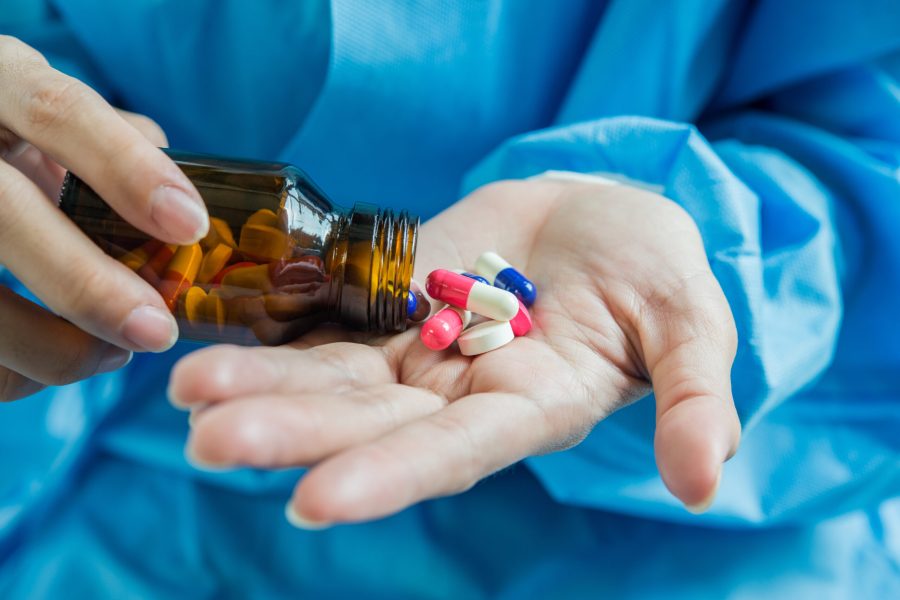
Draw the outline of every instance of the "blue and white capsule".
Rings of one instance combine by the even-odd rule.
[[[533,283],[508,263],[505,259],[493,252],[484,252],[476,261],[474,271],[497,287],[513,293],[528,307],[532,306],[536,298],[536,289]]]
[[[478,281],[487,285],[491,285],[491,283],[485,278],[479,275],[470,272],[460,271],[460,274],[471,279]]]

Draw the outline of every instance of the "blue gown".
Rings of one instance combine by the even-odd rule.
[[[150,115],[166,129],[173,147],[231,155],[281,159],[300,165],[341,204],[366,201],[412,209],[427,219],[483,182],[556,170],[611,173],[657,185],[697,220],[711,265],[734,311],[741,340],[732,383],[744,431],[742,450],[725,467],[719,498],[706,516],[691,516],[666,492],[653,465],[653,402],[645,400],[614,414],[576,448],[523,462],[460,496],[423,503],[383,521],[316,532],[294,531],[282,519],[282,508],[299,471],[210,473],[193,470],[182,457],[186,417],[169,406],[163,392],[171,364],[192,347],[183,344],[163,356],[138,356],[125,371],[50,390],[0,410],[0,598],[201,597],[546,598],[586,597],[747,598],[896,598],[900,596],[900,171],[900,4],[895,0],[858,1],[613,0],[412,2],[363,0],[294,2],[222,0],[0,0],[0,32],[20,37],[45,53],[54,65],[87,81],[117,105]]]

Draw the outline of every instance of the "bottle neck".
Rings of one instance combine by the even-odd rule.
[[[404,211],[397,213],[389,209],[383,210],[371,205],[359,203],[345,216],[339,220],[333,255],[331,306],[338,321],[359,329],[376,332],[393,332],[405,330],[407,321],[407,298],[413,270],[419,221]]]

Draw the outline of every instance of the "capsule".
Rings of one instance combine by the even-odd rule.
[[[528,307],[532,306],[536,298],[536,289],[533,283],[521,273],[515,269],[504,259],[494,252],[485,252],[477,260],[475,264],[475,272],[484,277],[496,287],[513,293]]]
[[[197,282],[202,283],[209,283],[226,265],[230,259],[233,253],[233,249],[225,244],[219,244],[205,255],[202,261],[197,277]]]
[[[231,271],[247,267],[253,267],[257,266],[257,263],[246,261],[239,262],[226,267],[217,273],[212,279],[210,283],[214,285],[219,285],[222,283],[222,279]]]
[[[243,292],[250,292],[250,295],[259,295],[255,292],[271,292],[274,288],[270,278],[270,268],[268,264],[261,264],[259,265],[248,266],[230,270],[222,277],[221,281],[222,287],[235,288],[235,291],[240,291],[240,295],[248,295]]]
[[[516,297],[511,293],[482,283],[445,269],[438,269],[430,273],[426,281],[426,291],[433,298],[453,306],[473,312],[494,320],[503,321],[509,321],[518,313],[519,307]]]
[[[185,316],[191,325],[199,325],[201,322],[201,306],[208,294],[201,288],[193,285],[183,296],[183,307]]]
[[[238,247],[245,256],[254,260],[269,262],[279,260],[288,255],[291,245],[291,238],[284,232],[277,228],[265,225],[247,224],[242,227]]]
[[[198,309],[200,318],[203,322],[214,324],[219,332],[224,332],[227,321],[227,316],[226,305],[222,298],[216,292],[219,290],[213,290],[205,297],[200,300]]]
[[[415,280],[411,280],[410,285],[409,292],[416,297],[416,303],[415,310],[411,312],[407,311],[407,318],[414,322],[421,322],[427,319],[431,313],[431,304],[419,285]]]
[[[202,248],[206,251],[211,250],[217,246],[223,244],[233,248],[237,246],[230,228],[227,222],[220,218],[210,217],[209,230],[206,236],[200,242]]]
[[[471,320],[471,312],[447,305],[423,323],[420,333],[420,338],[425,346],[433,350],[443,350],[450,346],[460,335]]]
[[[160,282],[159,290],[169,308],[173,311],[179,297],[193,285],[200,266],[203,254],[200,244],[196,243],[188,246],[180,246],[169,264]]]
[[[174,244],[166,244],[159,248],[146,263],[137,270],[137,273],[146,281],[155,287],[159,285],[160,279],[169,263],[172,259],[179,247]]]
[[[413,291],[409,289],[407,300],[407,315],[410,316],[414,314],[418,306],[418,301],[417,297]]]
[[[149,261],[151,257],[155,255],[164,244],[156,240],[150,240],[139,247],[126,253],[117,260],[133,271],[137,271]]]
[[[533,324],[532,318],[528,309],[520,299],[519,302],[519,310],[515,317],[509,321],[510,325],[515,336],[517,337],[526,335],[532,328]]]
[[[471,279],[478,281],[487,285],[491,285],[491,283],[485,278],[479,275],[473,273],[462,271],[460,274]]]
[[[279,219],[276,213],[268,209],[259,209],[247,219],[246,224],[251,225],[261,225],[271,227],[277,227],[279,223]]]

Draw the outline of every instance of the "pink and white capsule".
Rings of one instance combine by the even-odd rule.
[[[447,305],[424,322],[420,331],[420,338],[425,346],[433,350],[442,350],[447,348],[456,340],[471,321],[471,312]]]
[[[519,311],[519,301],[512,293],[487,285],[465,276],[443,269],[438,269],[430,273],[426,281],[426,291],[430,297],[456,307],[467,310],[494,320],[503,321],[508,321],[514,318]]]
[[[519,304],[519,310],[515,317],[509,321],[510,325],[515,336],[517,337],[526,335],[532,328],[533,324],[532,318],[528,309],[521,300],[518,300]]]

